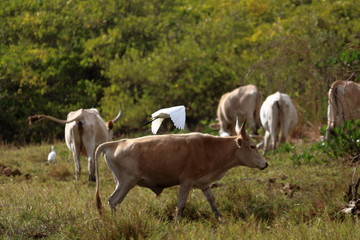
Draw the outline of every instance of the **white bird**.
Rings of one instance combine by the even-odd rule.
[[[48,155],[48,162],[51,163],[55,163],[56,153],[54,149],[54,146],[52,146],[51,149],[51,151]]]
[[[151,129],[153,134],[156,134],[161,124],[165,118],[171,118],[176,128],[180,129],[181,130],[185,128],[185,124],[186,114],[185,110],[186,110],[185,106],[175,106],[173,107],[161,109],[157,111],[152,114],[152,120],[148,121],[144,125],[151,123],[152,123]]]

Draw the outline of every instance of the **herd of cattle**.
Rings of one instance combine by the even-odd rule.
[[[289,95],[283,93],[277,92],[267,97],[265,101],[262,104],[262,97],[261,93],[255,85],[246,85],[224,94],[220,100],[217,111],[217,117],[220,129],[219,135],[223,137],[227,136],[234,135],[233,127],[237,119],[243,120],[246,119],[250,124],[252,131],[252,136],[258,138],[257,132],[261,125],[265,131],[264,141],[257,145],[257,149],[264,148],[265,152],[275,149],[277,142],[284,142],[286,139],[289,133],[295,126],[298,120],[296,108]]]
[[[111,195],[108,201],[110,208],[114,211],[117,204],[120,204],[130,190],[137,185],[148,188],[158,195],[166,188],[176,185],[180,185],[180,189],[177,206],[178,212],[177,216],[181,217],[191,188],[198,188],[202,190],[217,218],[220,216],[216,206],[214,197],[209,184],[222,178],[228,170],[236,166],[244,166],[260,169],[264,169],[269,165],[257,149],[264,148],[265,152],[276,148],[279,143],[286,141],[288,135],[298,121],[297,111],[289,95],[277,92],[267,97],[263,103],[260,91],[253,85],[246,85],[224,94],[219,101],[217,112],[217,117],[219,124],[219,136],[199,133],[159,135],[148,136],[132,139],[123,139],[111,142],[113,125],[118,121],[121,115],[121,108],[115,119],[107,122],[103,120],[96,109],[82,109],[69,113],[66,120],[62,120],[46,115],[37,115],[29,117],[30,124],[41,119],[48,119],[65,125],[65,138],[67,146],[73,154],[77,179],[80,175],[81,169],[79,158],[81,153],[88,157],[89,181],[96,181],[96,203],[101,214],[101,203],[99,193],[98,159],[100,154],[104,152],[104,157],[109,168],[113,173],[116,184],[116,189]],[[325,138],[329,139],[334,127],[349,119],[360,119],[360,85],[350,81],[335,81],[328,92],[328,125]],[[251,136],[257,137],[257,130],[262,126],[265,131],[264,140],[256,146]],[[246,132],[245,125],[248,121],[253,133],[249,136]],[[241,129],[238,124],[238,120],[243,122]]]

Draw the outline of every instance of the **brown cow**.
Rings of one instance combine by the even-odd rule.
[[[219,134],[221,136],[226,136],[233,135],[236,133],[233,131],[237,117],[241,122],[246,118],[250,125],[252,130],[252,134],[256,135],[258,129],[261,125],[259,116],[262,99],[261,93],[260,92],[255,85],[246,85],[238,88],[230,92],[223,94],[219,102],[217,110],[217,118],[219,122],[220,129]]]
[[[347,120],[354,119],[360,119],[360,85],[354,82],[350,81],[346,81],[338,80],[333,83],[328,93],[328,109],[327,113],[328,121],[328,125],[326,131],[326,139],[329,140],[334,128],[342,123]]]
[[[36,121],[42,119],[48,119],[61,124],[65,124],[65,140],[68,148],[73,154],[75,165],[76,178],[78,179],[81,173],[80,154],[86,155],[88,159],[89,179],[91,181],[95,181],[94,155],[96,147],[100,144],[112,140],[112,132],[113,124],[118,121],[122,113],[121,108],[115,119],[111,120],[106,123],[101,117],[97,109],[94,108],[90,109],[80,109],[69,113],[66,120],[62,120],[46,115],[37,115],[29,117],[29,123],[31,124]]]
[[[181,217],[191,188],[198,188],[202,190],[217,218],[220,216],[216,206],[214,197],[210,187],[211,183],[222,178],[229,169],[238,166],[246,166],[261,169],[265,169],[268,165],[266,161],[260,154],[256,148],[256,146],[245,132],[245,121],[240,131],[237,124],[237,131],[238,136],[224,138],[200,133],[149,136],[133,139],[125,139],[117,141],[104,143],[97,148],[95,156],[96,180],[96,203],[101,215],[101,204],[99,192],[98,160],[100,153],[104,152],[107,165],[114,175],[116,182],[116,188],[110,197],[108,201],[111,210],[114,212],[116,205],[121,203],[127,194],[133,187],[137,185],[148,188],[158,195],[166,188],[176,185],[180,185],[180,189],[177,206],[178,212],[177,217]]]

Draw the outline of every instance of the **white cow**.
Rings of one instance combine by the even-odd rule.
[[[360,119],[360,85],[354,82],[350,81],[346,81],[338,80],[333,83],[328,93],[328,109],[327,113],[328,121],[328,125],[326,131],[326,139],[329,140],[331,134],[336,126],[338,126],[347,120],[354,119]]]
[[[295,107],[289,95],[277,92],[269,96],[268,96],[262,105],[260,111],[260,117],[262,125],[265,130],[265,137],[264,141],[258,145],[258,148],[262,148],[264,143],[264,148],[265,152],[276,149],[277,141],[281,143],[285,142],[289,132],[293,129],[296,124],[298,120],[297,112]]]
[[[245,118],[250,125],[252,130],[252,134],[257,134],[257,129],[261,126],[260,121],[259,114],[262,98],[261,94],[255,85],[250,84],[237,88],[230,92],[223,94],[219,102],[217,110],[217,117],[219,124],[220,130],[218,135],[223,136],[235,135],[234,128],[237,117],[241,122]]]
[[[44,118],[54,121],[58,123],[65,124],[65,140],[68,148],[73,154],[75,164],[76,178],[78,179],[81,173],[80,154],[86,155],[88,159],[89,179],[91,181],[95,181],[95,175],[94,156],[96,147],[102,143],[112,139],[112,132],[113,124],[118,121],[122,113],[121,108],[115,119],[111,120],[106,123],[101,117],[97,109],[93,108],[91,109],[80,109],[69,113],[66,120],[62,120],[46,115],[37,115],[29,117],[29,124]]]

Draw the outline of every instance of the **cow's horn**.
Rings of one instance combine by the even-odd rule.
[[[238,117],[236,117],[235,133],[236,131],[237,135],[240,135],[240,130],[241,130],[239,126]]]
[[[118,115],[111,121],[114,123],[116,123],[120,118],[122,114],[121,103],[120,105],[120,109]]]
[[[243,138],[247,138],[246,129],[245,130],[246,126],[246,119],[245,117],[241,127],[240,132],[240,133]]]

